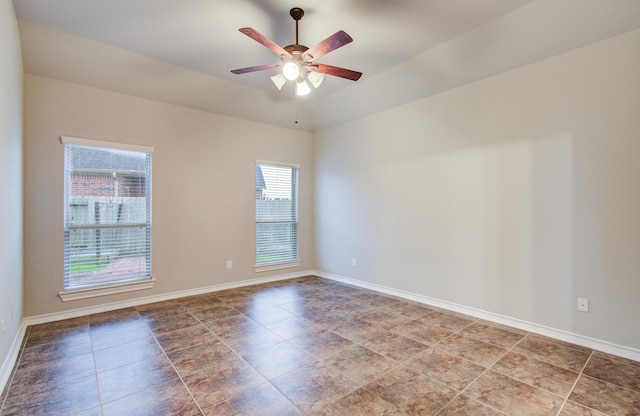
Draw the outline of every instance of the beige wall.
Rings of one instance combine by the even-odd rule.
[[[10,371],[12,363],[6,361],[18,333],[22,316],[23,280],[23,242],[22,221],[23,217],[22,160],[22,64],[18,29],[12,2],[8,0],[0,0],[0,182],[0,320],[4,319],[4,336],[0,336],[0,388],[2,387],[5,370]],[[13,303],[15,311],[12,318],[11,309]]]
[[[148,296],[312,269],[314,264],[313,239],[313,147],[311,134],[289,129],[237,119],[27,74],[25,83],[25,316],[34,316]],[[134,144],[154,147],[153,166],[153,275],[157,280],[154,289],[64,303],[56,296],[63,286],[63,147],[58,139],[60,135]],[[261,273],[254,272],[255,257],[255,159],[300,164],[300,256],[303,264],[297,268]],[[226,270],[226,259],[233,260],[233,270]]]
[[[629,347],[640,348],[640,214],[640,31],[636,31],[372,116],[316,133],[315,151],[316,268],[329,274],[357,279]],[[576,297],[590,298],[591,312],[576,312]],[[359,266],[350,266],[355,256]]]

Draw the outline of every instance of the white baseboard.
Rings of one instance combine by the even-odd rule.
[[[589,348],[640,362],[640,350],[630,347],[623,346],[558,329],[474,308],[413,293],[363,281],[318,271],[314,271],[313,275],[395,296],[452,311],[493,322],[509,326]]]
[[[66,311],[26,317],[25,320],[27,326],[83,316],[98,313],[156,302],[219,291],[253,285],[267,283],[313,275],[312,271],[297,272],[268,277],[258,278],[203,287],[144,297],[124,301],[114,302],[88,307],[75,309]]]
[[[12,342],[9,352],[5,358],[0,369],[0,394],[3,392],[11,375],[14,366],[17,361],[25,334],[27,326],[24,320],[23,320]]]
[[[0,386],[4,386],[14,364],[27,326],[108,311],[150,303],[247,286],[290,279],[312,275],[364,288],[464,314],[568,342],[629,359],[640,361],[640,350],[635,348],[623,346],[558,329],[466,306],[380,285],[318,271],[310,270],[262,278],[258,278],[186,290],[116,302],[61,312],[28,317],[23,320],[20,332],[17,335],[11,352],[3,364],[0,374]]]

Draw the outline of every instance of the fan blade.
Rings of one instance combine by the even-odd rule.
[[[303,57],[311,56],[312,60],[322,56],[349,43],[354,40],[345,32],[341,30],[330,36],[307,50],[303,53]]]
[[[331,65],[317,64],[317,68],[314,70],[320,73],[339,77],[351,80],[356,82],[362,75],[363,73],[343,68],[332,66]]]
[[[281,56],[291,57],[291,54],[284,49],[255,30],[251,28],[240,28],[239,31],[244,34],[248,36],[254,40],[260,43],[278,55]]]
[[[280,66],[282,64],[264,64],[266,65],[262,65],[244,68],[232,70],[231,72],[235,74],[241,74],[259,71],[268,69]]]

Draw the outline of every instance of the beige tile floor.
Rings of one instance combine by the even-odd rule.
[[[640,415],[640,363],[504,326],[315,277],[308,277],[167,301],[29,327],[19,360],[5,391],[0,398],[0,414],[7,415],[326,415]]]

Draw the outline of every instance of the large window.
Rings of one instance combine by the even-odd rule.
[[[256,162],[256,171],[255,191],[256,199],[256,270],[265,269],[272,267],[287,267],[299,265],[298,250],[298,166],[276,164],[269,162]]]
[[[66,137],[61,137],[64,147],[65,185],[64,240],[64,290],[69,291],[127,284],[151,280],[151,174],[152,148],[123,145]]]

